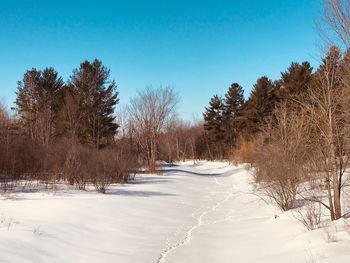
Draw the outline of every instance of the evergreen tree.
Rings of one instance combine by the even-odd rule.
[[[55,134],[55,123],[59,107],[58,98],[64,84],[63,80],[53,68],[47,68],[41,71],[34,69],[27,71],[24,75],[23,81],[18,82],[18,87],[16,103],[16,108],[22,123],[31,139],[38,140],[43,144],[47,145]]]
[[[238,83],[233,83],[225,95],[223,117],[223,121],[225,136],[225,144],[230,147],[231,152],[233,147],[237,146],[237,142],[242,130],[243,119],[244,113],[244,98],[243,94],[244,92],[242,87]]]
[[[290,67],[286,71],[281,73],[281,80],[278,82],[281,87],[280,97],[286,100],[294,96],[298,96],[306,92],[311,80],[312,80],[313,72],[312,74],[313,69],[308,61],[301,64],[293,62]]]
[[[80,122],[80,126],[82,130],[80,133],[80,141],[90,143],[98,149],[103,145],[108,143],[113,139],[118,127],[115,121],[114,111],[115,107],[119,100],[117,97],[116,84],[114,80],[109,81],[110,72],[107,68],[103,66],[101,61],[96,59],[91,63],[88,61],[81,63],[80,68],[73,71],[73,74],[70,79],[70,86],[73,90],[73,93],[79,98],[75,100],[78,101],[81,111]]]
[[[208,147],[208,151],[211,159],[218,158],[223,158],[223,146],[225,135],[224,137],[223,122],[223,113],[224,107],[223,103],[222,98],[217,95],[215,95],[211,100],[208,107],[205,108],[204,119],[204,126],[205,134],[207,139]]]
[[[278,99],[276,95],[276,87],[274,83],[269,79],[265,75],[257,80],[257,82],[254,87],[246,104],[245,121],[245,135],[249,136],[259,131],[262,124],[263,126],[265,122],[272,114],[272,112]]]
[[[48,121],[49,121],[48,125],[54,127],[53,131],[56,136],[57,122],[58,114],[61,106],[61,102],[60,97],[64,86],[64,82],[62,78],[63,77],[59,77],[57,72],[52,68],[47,68],[43,70],[40,82],[42,88],[42,92],[41,96],[43,99],[42,109],[48,114]]]
[[[23,81],[18,81],[18,85],[16,94],[17,96],[15,103],[16,105],[16,109],[23,127],[24,127],[28,135],[32,139],[38,138],[37,131],[36,127],[37,117],[39,109],[38,100],[38,89],[40,81],[40,77],[41,73],[35,69],[31,69],[33,70],[29,70],[24,74]]]

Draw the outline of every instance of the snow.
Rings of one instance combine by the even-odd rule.
[[[343,220],[325,229],[306,231],[304,226],[292,216],[291,212],[282,213],[275,207],[264,202],[252,192],[251,182],[252,178],[242,165],[237,167],[221,162],[201,162],[195,165],[191,162],[185,162],[167,168],[163,176],[139,175],[131,184],[114,186],[104,195],[89,191],[77,191],[61,186],[57,192],[53,193],[41,191],[33,193],[17,193],[0,199],[0,262],[120,262],[124,263],[197,262],[206,263],[219,262],[270,262],[350,262],[350,226]]]

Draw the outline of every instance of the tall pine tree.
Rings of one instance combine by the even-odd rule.
[[[49,144],[55,134],[55,123],[59,109],[59,96],[64,84],[63,80],[53,68],[47,68],[41,71],[34,69],[28,71],[24,74],[23,81],[18,82],[18,87],[16,103],[16,108],[22,123],[31,139],[36,140],[45,145]]]
[[[107,68],[103,66],[101,61],[95,59],[93,62],[85,61],[81,64],[79,69],[75,69],[70,79],[69,85],[75,95],[77,101],[81,110],[80,115],[80,126],[83,132],[80,132],[80,140],[94,145],[97,149],[113,140],[114,136],[116,133],[118,126],[115,120],[114,112],[116,104],[119,102],[118,93],[116,90],[117,86],[114,80],[109,80],[110,72]]]
[[[243,93],[244,93],[243,89],[238,83],[233,83],[230,87],[225,95],[223,117],[223,124],[225,135],[225,143],[228,148],[232,153],[233,148],[237,146],[237,143],[243,127],[244,107],[244,97]]]
[[[285,100],[287,100],[293,97],[302,95],[306,92],[312,79],[313,73],[312,74],[313,69],[310,64],[310,63],[306,61],[300,64],[293,62],[290,67],[286,71],[281,73],[281,80],[278,82],[281,88],[280,93],[280,97]]]
[[[205,108],[204,119],[204,127],[205,135],[207,140],[207,144],[209,155],[211,159],[219,158],[219,159],[223,158],[224,153],[223,152],[223,147],[225,135],[223,128],[223,115],[224,107],[223,103],[222,98],[217,95],[215,95],[211,100],[208,107]]]
[[[272,81],[265,76],[263,76],[257,80],[257,82],[254,87],[246,104],[245,121],[245,135],[249,137],[251,135],[259,131],[261,127],[272,114],[273,110],[278,99],[276,95],[276,87]]]

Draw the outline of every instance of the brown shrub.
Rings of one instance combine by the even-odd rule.
[[[25,135],[11,134],[6,142],[0,136],[0,189],[4,192],[11,191],[20,181],[25,184],[33,186],[40,184],[47,186],[60,182],[66,182],[81,190],[85,190],[88,184],[93,184],[98,192],[104,193],[110,184],[115,183],[125,183],[136,172],[138,165],[138,161],[137,154],[130,150],[128,143],[121,143],[99,150],[78,144],[68,140],[59,140],[48,146],[43,146],[35,142],[28,139]]]
[[[248,164],[251,166],[253,165],[255,156],[254,158],[255,153],[254,148],[254,143],[250,141],[244,141],[236,151],[234,151],[233,155],[233,159],[234,163],[239,164]]]
[[[273,121],[266,126],[264,131],[257,138],[254,143],[255,147],[255,158],[254,162],[255,174],[255,180],[259,185],[259,189],[276,203],[283,211],[292,209],[301,184],[307,176],[308,172],[307,167],[310,156],[309,150],[307,146],[309,142],[308,136],[310,136],[309,126],[305,117],[302,112],[288,109],[286,105],[282,105],[276,109]]]
[[[310,203],[304,206],[298,208],[294,213],[294,217],[302,223],[307,229],[308,230],[313,230],[320,227],[321,225],[321,220],[322,212],[321,205],[320,203],[310,202]]]

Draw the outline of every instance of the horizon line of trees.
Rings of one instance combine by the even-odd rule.
[[[303,63],[292,62],[285,72],[281,72],[281,78],[274,81],[265,76],[258,78],[248,98],[244,99],[244,88],[237,83],[232,83],[224,96],[214,95],[211,99],[203,114],[204,120],[204,127],[203,139],[206,145],[205,150],[202,152],[205,157],[212,160],[219,159],[225,159],[230,160],[235,151],[239,148],[242,143],[251,140],[256,134],[260,132],[273,116],[276,106],[285,101],[292,101],[298,96],[305,93],[308,88],[314,80],[314,74],[313,69],[308,61],[301,62]]]
[[[128,182],[141,167],[146,167],[149,173],[159,173],[159,161],[172,162],[191,158],[197,160],[196,140],[202,129],[200,124],[193,125],[178,118],[176,108],[179,98],[172,87],[148,87],[139,91],[125,108],[117,110],[119,100],[116,82],[110,79],[110,71],[97,58],[93,61],[84,61],[73,72],[66,83],[54,68],[50,67],[40,70],[34,68],[25,72],[22,80],[18,82],[15,105],[12,109],[16,114],[12,117],[4,106],[0,105],[0,189],[5,192],[17,187],[37,187],[42,184],[53,187],[55,183],[64,182],[84,191],[88,185],[94,185],[98,192],[105,193],[110,184]]]
[[[98,192],[105,193],[108,186],[113,183],[122,183],[128,180],[139,166],[138,155],[128,144],[127,140],[116,140],[117,130],[119,125],[116,121],[115,109],[119,101],[116,82],[110,79],[110,71],[96,58],[93,62],[85,61],[80,64],[79,68],[75,69],[66,83],[53,67],[49,67],[42,70],[32,69],[25,72],[22,80],[18,82],[14,111],[16,115],[12,118],[4,107],[0,107],[0,186],[3,191],[9,191],[16,187],[33,187],[44,184],[48,187],[60,182],[64,182],[83,190],[91,183]]]
[[[279,80],[273,81],[265,76],[258,79],[248,99],[244,100],[242,89],[237,83],[232,84],[224,98],[215,95],[205,110],[203,140],[206,144],[204,155],[210,159],[231,159],[240,163],[249,163],[253,168],[256,190],[260,191],[283,210],[293,209],[302,203],[306,204],[307,210],[300,213],[300,219],[310,230],[320,224],[321,206],[329,211],[330,219],[337,220],[349,214],[349,205],[345,197],[350,186],[348,173],[350,153],[350,112],[348,108],[350,104],[350,0],[326,0],[325,19],[329,28],[339,39],[338,45],[331,43],[318,68],[314,71],[309,62],[294,63],[284,72]],[[226,139],[235,134],[234,139]]]
[[[110,71],[102,65],[101,61],[95,59],[93,62],[85,61],[81,63],[79,68],[74,70],[66,84],[53,67],[47,68],[41,71],[34,69],[28,70],[24,75],[23,80],[18,82],[15,105],[14,109],[17,114],[19,124],[27,136],[34,141],[40,144],[47,146],[56,138],[63,137],[84,144],[88,144],[94,148],[99,149],[112,141],[117,132],[118,125],[115,120],[117,118],[113,115],[116,105],[119,101],[117,87],[114,80],[109,80]]]
[[[243,96],[243,88],[237,83],[232,84],[223,98],[217,95],[213,96],[209,103],[209,107],[205,108],[202,139],[205,143],[204,155],[209,160],[222,159],[232,160],[239,163],[249,163],[254,169],[256,188],[278,205],[283,210],[293,209],[301,202],[307,203],[309,208],[306,215],[301,215],[308,226],[313,225],[320,215],[315,205],[322,206],[328,210],[331,220],[336,220],[347,214],[348,205],[342,197],[344,189],[349,189],[349,178],[347,174],[350,155],[350,112],[347,108],[350,104],[350,51],[343,52],[336,46],[331,46],[325,54],[319,67],[314,71],[309,62],[297,63],[293,62],[287,70],[282,72],[279,80],[273,81],[265,76],[258,79],[247,101]]]

